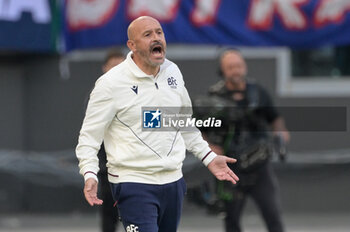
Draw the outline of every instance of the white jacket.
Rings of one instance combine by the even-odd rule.
[[[182,166],[187,148],[206,165],[215,158],[216,154],[211,151],[206,141],[204,141],[199,131],[183,131],[178,133],[174,131],[142,131],[142,117],[141,107],[174,107],[191,106],[191,102],[183,81],[183,77],[177,65],[166,59],[156,77],[144,73],[134,62],[131,57],[131,51],[125,61],[113,68],[98,79],[91,94],[86,113],[80,133],[79,140],[76,150],[76,154],[79,161],[80,173],[84,176],[85,180],[91,177],[97,179],[96,175],[99,170],[97,154],[103,141],[107,155],[108,180],[113,183],[128,182],[133,182],[155,184],[163,184],[175,181],[182,177]],[[167,80],[172,77],[176,80],[176,86],[172,86]]]

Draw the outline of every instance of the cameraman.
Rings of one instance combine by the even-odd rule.
[[[247,68],[246,63],[239,51],[231,49],[223,52],[220,57],[220,71],[224,79],[211,87],[210,90],[211,97],[218,97],[230,102],[237,107],[228,108],[234,111],[240,112],[241,117],[233,118],[226,115],[225,122],[229,121],[221,143],[217,144],[210,140],[210,136],[207,136],[212,149],[215,153],[230,156],[235,158],[239,161],[233,167],[237,172],[240,177],[240,182],[235,186],[220,182],[217,185],[222,185],[219,189],[224,189],[225,198],[221,198],[225,201],[225,226],[226,232],[241,232],[240,218],[248,196],[251,196],[259,208],[266,223],[269,232],[280,232],[284,231],[281,216],[280,198],[278,191],[278,183],[269,161],[269,156],[271,153],[271,137],[269,134],[270,129],[276,135],[280,136],[285,143],[289,142],[290,136],[285,126],[284,121],[279,115],[273,106],[269,94],[260,86],[246,81]],[[218,193],[219,196],[224,193]]]

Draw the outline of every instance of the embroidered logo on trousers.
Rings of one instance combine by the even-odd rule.
[[[138,226],[133,225],[135,224],[130,224],[130,225],[126,227],[126,232],[139,232],[139,230]]]

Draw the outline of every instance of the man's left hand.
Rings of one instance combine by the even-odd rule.
[[[213,175],[219,180],[226,180],[231,182],[234,184],[236,184],[239,179],[235,173],[228,167],[227,163],[234,163],[238,160],[224,156],[218,155],[208,164],[208,168]]]

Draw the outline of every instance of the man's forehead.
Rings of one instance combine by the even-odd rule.
[[[131,23],[128,28],[128,37],[129,39],[133,39],[136,36],[144,33],[145,31],[150,30],[156,30],[160,29],[162,30],[160,23],[155,19],[151,17],[147,16],[142,16],[136,19],[132,22]]]
[[[242,56],[239,52],[233,51],[229,51],[225,53],[224,53],[221,58],[222,61],[226,60],[229,61],[233,60],[237,61],[237,60],[241,61],[245,61],[244,60]]]
[[[157,29],[162,29],[160,23],[156,21],[151,19],[145,19],[141,21],[139,21],[137,26],[141,29],[140,30],[144,32],[145,31]]]

